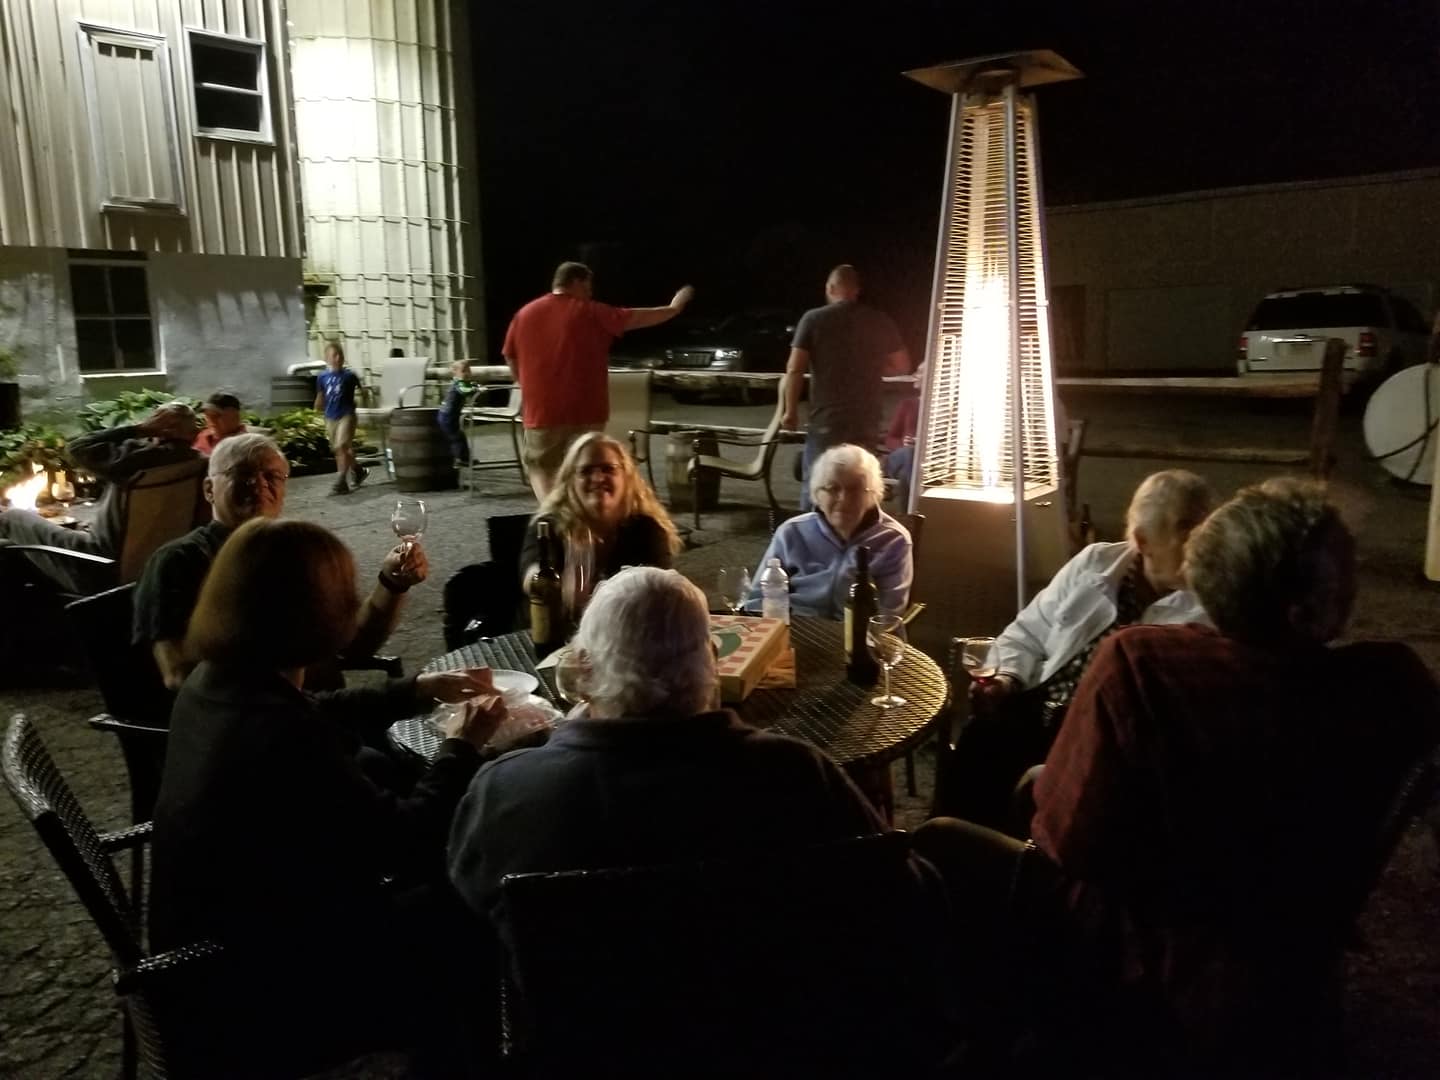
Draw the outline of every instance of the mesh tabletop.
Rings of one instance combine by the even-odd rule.
[[[905,706],[884,710],[869,703],[879,688],[858,686],[846,681],[841,623],[815,618],[794,618],[790,637],[796,653],[797,688],[756,690],[734,710],[750,725],[798,737],[820,748],[839,764],[882,763],[898,757],[922,739],[947,702],[948,688],[943,672],[929,656],[910,645],[891,675],[893,691],[908,700]],[[554,688],[553,668],[537,672],[535,652],[527,632],[518,632],[473,643],[433,660],[424,670],[436,671],[478,666],[524,671],[540,678],[539,692],[564,709]],[[438,751],[440,740],[427,716],[402,720],[390,729],[398,741],[430,759]]]

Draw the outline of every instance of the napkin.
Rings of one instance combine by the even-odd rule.
[[[756,689],[796,688],[796,667],[795,650],[787,649],[779,654],[756,686]]]

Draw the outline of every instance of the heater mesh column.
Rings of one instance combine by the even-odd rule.
[[[1041,251],[1041,228],[1032,103],[1023,96],[1017,104],[1015,153],[1017,182],[1018,258],[1014,268],[1008,263],[1005,167],[1008,135],[1003,102],[973,93],[956,101],[960,114],[947,175],[953,195],[943,228],[939,255],[943,261],[935,312],[925,435],[920,460],[920,489],[943,487],[997,494],[1013,489],[1015,467],[1011,423],[1021,424],[1025,487],[1054,486],[1058,481],[1053,414],[1048,317]],[[1015,408],[1010,377],[1009,274],[1018,275],[1022,402]]]

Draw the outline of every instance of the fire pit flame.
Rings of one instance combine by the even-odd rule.
[[[12,509],[36,510],[38,497],[48,491],[48,477],[42,465],[33,464],[31,477],[4,490],[3,496]]]

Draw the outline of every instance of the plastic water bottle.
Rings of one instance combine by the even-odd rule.
[[[790,621],[790,602],[789,579],[778,558],[771,558],[760,577],[760,585],[762,600],[762,617],[778,619],[788,625]]]

